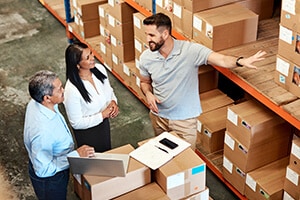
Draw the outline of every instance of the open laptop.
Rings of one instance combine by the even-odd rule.
[[[95,157],[86,158],[82,157],[68,157],[68,160],[70,165],[70,169],[73,174],[98,175],[96,176],[116,176],[125,177],[127,172],[128,165],[130,156],[127,154],[104,153],[95,153]]]

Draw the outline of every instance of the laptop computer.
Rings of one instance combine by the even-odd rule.
[[[73,174],[98,175],[96,176],[112,176],[112,177],[116,176],[125,177],[127,172],[128,165],[130,156],[127,154],[104,153],[95,153],[95,156],[93,157],[88,158],[84,157],[68,157],[69,165],[70,163],[70,169]]]

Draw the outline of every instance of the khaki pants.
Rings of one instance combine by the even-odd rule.
[[[150,111],[150,113],[149,114],[153,129],[156,136],[166,131],[167,132],[174,131],[180,137],[191,144],[191,149],[195,150],[197,134],[197,118],[192,118],[185,120],[169,120],[165,118],[162,118],[154,114]]]

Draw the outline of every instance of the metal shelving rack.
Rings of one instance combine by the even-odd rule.
[[[223,68],[216,66],[213,67],[217,70],[256,99],[285,120],[291,124],[300,131],[300,121],[293,116],[287,112],[281,107],[277,105],[250,85],[249,83],[245,82],[242,78],[238,77],[235,73],[228,69]],[[70,20],[69,17],[68,12],[71,9],[65,9],[66,13],[66,19],[62,18],[54,9],[43,0],[39,0],[40,3],[58,20],[66,27],[66,34],[69,39],[75,37],[82,42],[86,43],[86,41],[79,35],[73,32],[69,32],[69,24],[66,22]],[[240,194],[232,185],[225,180],[223,176],[221,171],[204,155],[200,151],[196,150],[197,155],[199,155],[206,163],[208,168],[234,193],[241,199],[248,199],[244,195]],[[150,16],[152,13],[145,9],[139,5],[133,0],[125,0],[126,4],[127,3],[141,13],[146,16]],[[131,92],[147,106],[147,104],[141,97],[140,98],[136,92],[126,85],[122,79],[117,73],[112,70],[110,70],[114,76],[120,80]],[[173,30],[172,35],[176,38],[182,40],[188,40],[185,37]],[[95,50],[91,48],[93,52],[97,59],[103,62],[103,60],[99,54]],[[68,5],[69,1],[68,0],[64,0],[65,5]],[[155,0],[153,0],[153,6],[155,6]]]

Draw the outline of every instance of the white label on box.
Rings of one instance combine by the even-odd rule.
[[[255,193],[256,191],[256,181],[254,181],[254,180],[248,173],[246,176],[246,183]]]
[[[117,39],[112,35],[110,36],[111,44],[114,45],[116,48],[117,46]]]
[[[204,134],[210,138],[212,137],[212,134],[206,129],[204,129]]]
[[[284,190],[283,199],[284,200],[296,200],[291,196],[285,191]]]
[[[225,132],[224,143],[233,151],[234,150],[235,142],[235,140],[226,133]]]
[[[298,158],[299,160],[300,158],[300,147],[294,143],[292,145],[291,155],[292,154]]]
[[[200,132],[201,132],[202,128],[202,124],[200,120],[197,120],[197,131]]]
[[[299,176],[297,173],[288,167],[287,166],[286,174],[286,178],[290,181],[295,185],[298,186]]]
[[[135,60],[135,64],[136,68],[140,70],[139,65],[139,59],[137,57]]]
[[[296,13],[295,8],[296,10],[296,0],[282,0],[282,10],[283,10],[292,14],[295,15]]]
[[[103,18],[105,17],[105,12],[103,8],[104,7],[99,6],[98,8],[99,16]]]
[[[123,66],[123,72],[128,76],[130,76],[130,71],[128,66],[124,63]]]
[[[282,74],[287,77],[288,75],[290,64],[287,62],[278,57],[277,56],[276,63],[276,70]]]
[[[69,25],[68,26],[68,30],[71,32],[73,32],[73,28]]]
[[[100,48],[101,52],[103,52],[106,56],[106,47],[101,41],[100,44]]]
[[[279,82],[283,84],[287,83],[286,82],[286,80],[285,76],[284,76],[280,74],[279,77]]]
[[[138,17],[134,15],[133,20],[135,28],[136,27],[139,29],[141,29],[141,21]]]
[[[291,154],[292,154],[298,158],[299,160],[300,158],[300,147],[294,143],[292,143]]]
[[[140,78],[136,76],[136,84],[140,89]]]
[[[109,24],[113,27],[115,27],[115,18],[113,16],[109,15],[108,16],[108,20]]]
[[[167,190],[181,185],[184,185],[184,172],[180,172],[182,173],[178,173],[174,175],[167,177]]]
[[[78,25],[79,25],[79,19],[76,15],[74,18],[74,22]]]
[[[284,27],[280,25],[279,34],[279,39],[283,40],[284,41],[289,44],[292,44],[293,36],[293,32],[291,30]]]
[[[138,50],[136,51],[142,52],[142,44],[136,39],[134,39],[135,50],[136,49]]]
[[[114,0],[108,0],[108,4],[113,7],[114,7]]]
[[[205,33],[208,38],[213,39],[213,26],[211,24],[207,23],[206,24],[206,28]]]
[[[156,5],[157,5],[162,8],[163,8],[163,0],[157,0],[155,1]]]
[[[227,113],[227,119],[231,122],[236,126],[238,125],[238,115],[233,112],[230,108],[228,108]]]
[[[73,174],[74,177],[81,186],[81,174]]]
[[[223,165],[226,170],[227,168],[228,173],[229,171],[231,175],[232,173],[233,165],[224,155],[223,157]]]
[[[175,2],[173,5],[173,14],[179,18],[181,19],[182,17],[182,7],[181,6],[176,4]]]
[[[105,31],[104,27],[100,24],[100,34],[101,36],[105,36]]]
[[[195,16],[193,18],[193,27],[201,32],[202,30],[202,20],[199,18]]]
[[[73,1],[73,5],[76,9],[77,7],[77,0],[73,0],[72,3]]]
[[[82,16],[82,12],[81,8],[77,8],[77,11],[80,16]]]
[[[112,61],[116,64],[118,65],[118,57],[114,54],[112,52]]]

